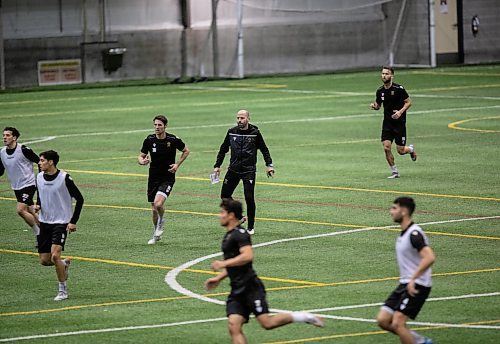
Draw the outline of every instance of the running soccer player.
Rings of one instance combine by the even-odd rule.
[[[394,75],[394,71],[392,67],[383,67],[381,77],[384,84],[376,90],[376,101],[370,104],[370,108],[374,110],[379,110],[383,103],[384,109],[384,118],[382,128],[381,138],[386,158],[391,170],[391,174],[388,178],[392,179],[400,177],[391,148],[393,140],[395,141],[398,154],[403,155],[410,154],[412,160],[416,162],[417,155],[413,145],[406,146],[407,139],[406,130],[406,111],[411,107],[411,101],[409,96],[405,89],[400,85],[393,82]]]
[[[38,164],[39,158],[31,149],[26,146],[16,143],[21,134],[15,127],[5,127],[3,131],[3,142],[5,146],[0,151],[0,177],[6,170],[13,190],[16,196],[17,202],[16,210],[18,215],[31,227],[36,237],[40,231],[37,216],[35,211],[33,198],[36,191],[35,180],[35,174],[33,168],[33,163]]]
[[[153,234],[148,244],[152,245],[161,240],[164,229],[165,220],[164,215],[164,204],[171,192],[175,182],[175,174],[180,166],[188,156],[190,152],[188,148],[180,138],[166,132],[168,121],[164,115],[158,115],[153,118],[154,129],[155,133],[147,136],[143,143],[138,159],[140,165],[149,165],[149,171],[147,197],[152,207]],[[176,163],[176,150],[183,152]]]
[[[54,300],[61,301],[68,298],[67,283],[69,267],[71,262],[69,258],[61,259],[61,255],[67,241],[68,234],[76,231],[78,222],[83,205],[84,199],[80,191],[69,174],[57,168],[59,157],[58,153],[52,150],[41,152],[39,164],[41,172],[37,175],[38,198],[37,207],[39,209],[40,231],[38,238],[38,248],[40,263],[45,266],[50,266],[54,265],[59,283],[59,290]],[[76,204],[73,211],[72,198],[76,199]]]
[[[400,284],[387,299],[377,315],[378,325],[383,329],[398,335],[402,344],[432,344],[432,340],[408,329],[407,322],[409,318],[415,319],[420,311],[430,293],[432,284],[431,273],[431,267],[435,260],[434,253],[423,230],[412,221],[412,215],[415,209],[415,203],[413,199],[408,197],[400,197],[395,200],[390,210],[393,221],[399,224],[402,230],[396,242],[396,254],[400,272]]]
[[[223,272],[214,277],[207,279],[204,285],[207,290],[211,290],[217,287],[221,281],[227,277],[230,278],[231,291],[226,304],[226,313],[228,317],[228,328],[233,343],[246,343],[246,338],[242,330],[243,325],[248,322],[250,314],[253,313],[261,326],[268,330],[295,322],[307,323],[319,327],[324,327],[323,320],[315,315],[304,312],[281,313],[274,315],[270,315],[266,298],[266,292],[263,284],[253,269],[253,252],[250,234],[239,225],[242,217],[242,204],[238,201],[231,199],[223,199],[220,205],[219,219],[221,226],[225,227],[226,233],[222,242],[223,260],[212,261],[211,268],[215,271],[223,270]]]
[[[241,110],[236,114],[237,126],[228,130],[224,140],[218,152],[213,172],[218,176],[220,175],[220,168],[222,164],[226,153],[231,149],[231,154],[230,163],[222,185],[221,194],[221,198],[231,198],[234,191],[241,180],[243,181],[244,195],[247,208],[248,222],[248,231],[251,235],[254,234],[254,228],[256,209],[254,194],[255,190],[256,167],[257,159],[257,150],[261,151],[266,164],[266,172],[268,177],[273,176],[275,171],[273,165],[271,155],[262,135],[257,127],[249,123],[250,115],[247,110]],[[242,222],[246,219],[242,217]]]

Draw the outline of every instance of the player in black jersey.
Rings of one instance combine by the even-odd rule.
[[[241,180],[243,181],[243,185],[248,217],[248,232],[254,235],[254,226],[256,210],[256,206],[254,196],[255,186],[257,155],[257,150],[261,151],[266,164],[266,172],[268,177],[272,177],[275,172],[269,150],[258,127],[249,123],[250,115],[247,110],[240,110],[236,115],[237,125],[227,131],[225,138],[218,152],[213,172],[218,176],[226,153],[231,149],[231,154],[230,163],[221,188],[221,198],[231,198],[234,191]]]
[[[140,165],[149,165],[149,171],[147,197],[152,206],[153,236],[148,242],[151,246],[161,239],[164,229],[164,203],[170,194],[175,182],[175,173],[187,157],[190,151],[183,141],[179,138],[166,132],[168,121],[166,117],[162,115],[157,115],[153,120],[155,133],[146,137],[143,143],[138,159]],[[183,152],[177,162],[176,160],[176,150]]]
[[[384,117],[382,129],[381,140],[383,144],[385,155],[392,172],[388,178],[399,178],[400,176],[391,150],[392,142],[395,141],[397,148],[397,152],[401,155],[410,154],[412,160],[416,162],[417,156],[413,145],[406,146],[407,139],[406,130],[406,112],[411,105],[411,101],[409,96],[405,89],[399,84],[393,83],[394,71],[392,67],[382,67],[382,72],[381,77],[384,84],[376,92],[376,98],[375,102],[370,104],[370,108],[374,110],[379,110],[383,103],[384,109]]]
[[[220,274],[205,281],[205,288],[209,290],[215,289],[224,278],[230,277],[231,291],[226,304],[226,311],[228,318],[228,328],[233,343],[246,343],[246,339],[242,331],[242,327],[249,319],[252,312],[262,327],[266,329],[271,329],[295,322],[301,322],[310,324],[320,327],[324,326],[323,320],[315,315],[304,312],[281,313],[274,315],[270,315],[266,298],[266,292],[263,284],[252,267],[253,257],[253,251],[250,236],[246,230],[240,226],[240,220],[242,216],[242,204],[238,201],[231,199],[223,199],[220,205],[219,219],[221,226],[225,227],[227,231],[222,242],[222,248],[224,259],[212,262],[211,266],[214,271],[223,270]]]

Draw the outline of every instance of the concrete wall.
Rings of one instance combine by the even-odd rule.
[[[500,0],[477,0],[471,1],[463,0],[464,54],[464,62],[468,64],[485,63],[500,62]],[[479,32],[474,38],[471,29],[471,23],[473,15],[478,15],[480,21]]]
[[[268,25],[248,25],[244,27],[245,45],[245,75],[316,72],[379,66],[388,62],[388,49],[402,1],[395,0],[383,5],[381,19],[373,19],[362,22],[305,23]],[[115,46],[126,47],[128,51],[124,55],[122,68],[115,72],[108,74],[103,71],[101,49],[109,45],[86,45],[82,56],[80,46],[83,37],[56,37],[9,39],[5,41],[6,87],[37,85],[37,61],[42,60],[76,58],[83,57],[85,82],[95,82],[117,80],[158,78],[166,77],[171,78],[179,77],[181,72],[181,28],[171,28],[162,30],[112,33],[106,39],[118,41]],[[500,13],[498,0],[477,0],[473,2],[464,1],[464,33],[465,63],[471,63],[500,61]],[[403,22],[403,28],[396,51],[396,64],[424,64],[429,62],[427,0],[408,1],[409,8]],[[213,76],[212,42],[208,27],[188,29],[187,36],[187,76]],[[236,51],[236,27],[222,26],[218,29],[219,43],[219,66],[220,76],[237,76]],[[470,31],[470,19],[477,12],[481,21],[480,33],[474,38]],[[95,35],[87,40],[98,40]]]

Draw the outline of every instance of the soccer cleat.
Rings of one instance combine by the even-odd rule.
[[[426,337],[425,338],[423,344],[433,344],[433,342],[430,338]]]
[[[255,231],[255,229],[253,228],[248,228],[247,231],[249,235],[254,235]]]
[[[64,270],[65,274],[65,282],[68,279],[69,275],[69,268],[71,263],[71,259],[69,258],[65,258],[63,261],[65,262],[65,266]]]
[[[55,298],[54,297],[54,301],[61,301],[67,299],[68,299],[68,295],[67,292],[63,291],[59,291]]]
[[[149,245],[153,245],[157,243],[156,242],[160,241],[162,239],[161,236],[155,236],[157,235],[153,236],[153,238],[151,238],[148,242]]]
[[[159,223],[157,227],[155,229],[154,236],[156,237],[160,237],[160,240],[164,231],[164,227],[165,219],[162,219]]]
[[[410,147],[412,151],[410,153],[411,159],[412,161],[416,161],[417,159],[417,155],[415,149],[413,145],[409,145],[409,147]]]
[[[317,327],[324,327],[324,321],[319,317],[312,314],[307,314],[307,318],[305,322],[305,323],[313,325]]]
[[[391,179],[400,178],[400,176],[398,172],[392,172],[392,174],[386,178]]]

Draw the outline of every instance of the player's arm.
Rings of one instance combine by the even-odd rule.
[[[185,145],[183,149],[180,151],[182,152],[180,157],[178,161],[174,164],[172,164],[168,167],[171,167],[167,170],[172,173],[175,173],[183,162],[185,161],[188,156],[190,152],[189,148]]]
[[[78,222],[84,202],[83,196],[78,188],[69,174],[67,174],[65,180],[66,186],[72,198],[76,199],[76,202],[72,217],[67,227],[70,232],[76,231],[76,223]]]
[[[411,100],[409,97],[404,100],[404,104],[402,108],[399,110],[393,112],[395,113],[391,116],[395,119],[397,119],[406,111],[411,107]]]
[[[149,146],[149,142],[147,138],[143,141],[143,144],[138,157],[138,164],[141,165],[146,165],[150,163],[150,159],[148,158]]]
[[[225,157],[225,154],[229,151],[230,145],[229,131],[228,131],[223,142],[220,147],[219,151],[217,155],[215,165],[214,163],[214,168],[213,172],[217,174],[218,175],[220,175],[220,167],[222,164]]]
[[[412,234],[410,238],[412,246],[419,251],[419,254],[421,258],[420,264],[417,267],[417,268],[412,275],[409,282],[408,281],[407,289],[410,295],[413,296],[417,294],[418,292],[415,287],[415,282],[427,269],[431,267],[435,260],[435,255],[433,251],[425,242],[424,237],[419,233],[417,232]]]
[[[206,290],[211,290],[217,287],[221,281],[227,277],[228,275],[227,270],[224,269],[223,271],[216,276],[213,277],[208,279],[204,282],[204,286]]]
[[[5,168],[1,159],[0,160],[0,176],[2,176],[4,174],[5,170]]]
[[[378,90],[376,93],[376,100],[370,104],[370,108],[373,110],[379,110],[381,107],[382,102],[382,98],[380,93]]]
[[[39,164],[38,166],[39,160],[40,160],[38,155],[31,149],[30,148],[23,145],[21,150],[22,150],[23,155],[29,160],[34,163],[37,164],[38,170],[38,172],[41,172]]]
[[[216,260],[211,264],[212,270],[217,271],[229,267],[233,267],[242,266],[252,262],[253,258],[253,251],[252,247],[249,243],[248,245],[240,247],[239,252],[240,254],[236,257],[220,261],[221,260]]]
[[[273,176],[275,172],[271,156],[268,148],[261,133],[259,130],[257,137],[257,147],[261,152],[263,156],[264,160],[266,164],[266,173],[268,177],[272,177]]]

